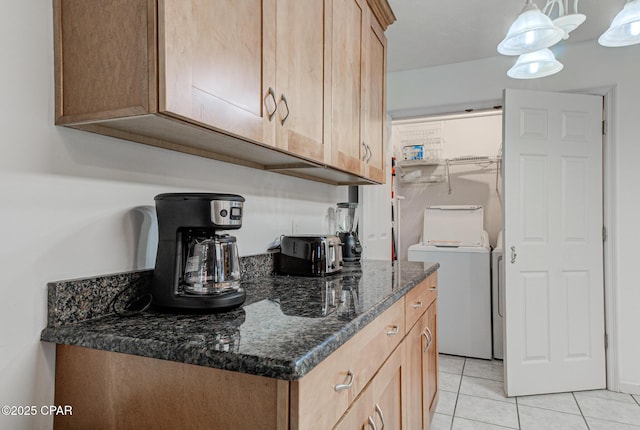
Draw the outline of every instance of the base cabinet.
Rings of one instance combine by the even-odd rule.
[[[411,329],[405,340],[406,348],[407,372],[414,377],[407,379],[407,403],[405,407],[407,411],[407,429],[421,429],[425,430],[430,428],[430,423],[437,405],[439,389],[438,384],[438,359],[437,336],[437,301],[433,301],[425,312]]]
[[[406,369],[405,350],[402,345],[396,349],[362,393],[334,428],[338,430],[373,429],[398,429],[409,428],[404,425],[402,400],[406,397],[404,393],[406,386],[404,382],[408,375]]]
[[[287,381],[170,361],[59,344],[56,350],[55,405],[73,405],[73,416],[54,416],[54,429],[170,429],[299,430],[334,429],[405,430],[428,429],[438,400],[437,302],[436,296],[437,273],[433,273],[371,322],[298,381]]]

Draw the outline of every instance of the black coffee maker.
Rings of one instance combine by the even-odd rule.
[[[210,193],[167,193],[155,196],[159,235],[158,247],[151,289],[153,307],[177,309],[220,311],[232,309],[244,303],[246,296],[245,290],[240,286],[240,269],[236,238],[227,234],[219,234],[223,230],[239,229],[242,224],[242,215],[244,198],[238,195]]]

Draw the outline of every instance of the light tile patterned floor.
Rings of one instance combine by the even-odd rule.
[[[439,359],[440,371],[440,396],[438,405],[430,430],[503,430],[507,429],[530,430],[640,430],[640,395],[631,395],[602,390],[587,391],[508,398],[504,395],[502,361],[497,360],[491,361],[445,355],[441,354]]]

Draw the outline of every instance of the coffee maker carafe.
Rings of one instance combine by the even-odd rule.
[[[357,230],[358,220],[356,212],[358,204],[354,202],[337,203],[336,215],[337,225],[337,232],[342,244],[342,258],[345,263],[354,262],[359,262],[361,257],[362,249],[360,242],[357,235]]]
[[[244,303],[246,294],[240,283],[240,269],[236,238],[227,234],[221,234],[223,230],[239,229],[242,224],[242,213],[244,198],[238,195],[209,193],[168,193],[155,196],[159,235],[158,248],[152,286],[153,306],[162,308],[221,311],[231,309]]]

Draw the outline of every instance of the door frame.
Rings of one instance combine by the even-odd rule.
[[[615,169],[616,161],[616,99],[617,85],[587,88],[575,90],[551,89],[543,89],[547,91],[551,91],[594,95],[603,97],[603,116],[606,122],[606,131],[603,135],[603,162],[602,179],[603,201],[603,223],[606,230],[606,238],[603,242],[603,271],[605,338],[608,344],[605,349],[606,381],[607,390],[619,391],[620,387],[619,378],[619,365],[618,340],[619,326],[617,317],[618,301],[618,291],[615,267],[617,267],[617,256],[616,252],[617,236],[615,220],[617,216],[616,185]],[[451,114],[482,110],[493,110],[502,105],[502,99],[496,99],[482,102],[474,102],[430,108],[425,111],[418,109],[403,112],[392,120],[410,119],[419,117],[440,116]]]

